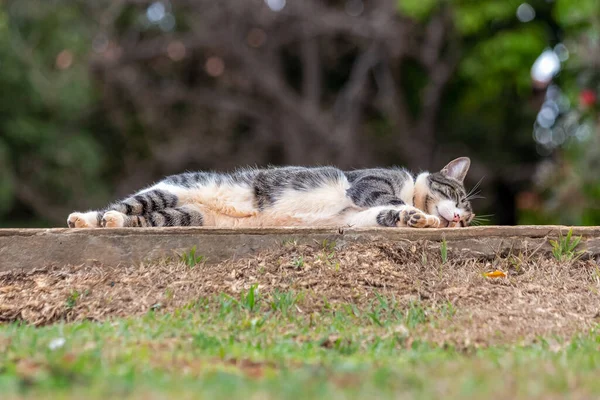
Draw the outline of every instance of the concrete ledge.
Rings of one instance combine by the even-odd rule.
[[[486,226],[457,229],[409,229],[403,228],[357,229],[306,228],[219,229],[211,228],[138,228],[104,229],[0,229],[0,271],[16,269],[29,270],[49,264],[81,264],[94,259],[109,266],[173,256],[196,246],[198,253],[207,257],[208,262],[217,262],[232,258],[238,258],[280,246],[287,240],[295,240],[299,243],[313,243],[328,240],[341,244],[357,241],[363,242],[379,240],[395,241],[409,245],[416,241],[427,242],[433,246],[445,238],[450,250],[459,250],[466,255],[491,258],[499,253],[510,251],[550,251],[548,239],[567,234],[570,227],[558,226]],[[593,256],[600,254],[600,227],[573,227],[574,235],[583,237],[580,248]]]

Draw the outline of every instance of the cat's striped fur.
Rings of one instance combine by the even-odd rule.
[[[397,168],[356,170],[347,172],[331,167],[285,167],[262,169],[247,169],[225,174],[209,172],[185,173],[168,177],[160,182],[108,207],[103,211],[75,212],[68,216],[68,226],[75,228],[102,227],[206,226],[228,227],[295,226],[353,226],[358,227],[381,226],[390,227],[401,226],[420,227],[467,226],[474,216],[462,182],[470,166],[470,159],[462,157],[451,162],[439,172],[414,175],[405,170]]]

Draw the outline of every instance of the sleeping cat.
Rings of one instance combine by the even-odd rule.
[[[111,227],[209,226],[214,227],[306,226],[399,227],[431,228],[469,225],[474,216],[463,182],[470,165],[470,158],[463,157],[451,161],[439,172],[413,175],[404,169],[397,168],[344,171],[331,167],[276,167],[264,169],[246,169],[224,174],[211,172],[186,173],[170,176],[130,197],[111,205],[102,211],[76,212],[69,215],[67,222],[70,228]]]

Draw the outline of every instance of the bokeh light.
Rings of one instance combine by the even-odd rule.
[[[55,61],[55,64],[58,69],[63,70],[67,69],[72,65],[73,61],[73,53],[69,50],[65,49],[58,54]]]
[[[549,83],[556,74],[560,71],[561,65],[560,60],[556,53],[552,50],[545,50],[537,59],[534,63],[531,69],[531,75],[534,81],[540,83],[545,84]]]
[[[532,21],[535,17],[536,14],[534,9],[530,4],[526,3],[522,3],[517,9],[516,14],[519,21],[524,22],[528,22]]]
[[[222,58],[217,56],[212,56],[207,59],[205,65],[205,69],[207,74],[213,77],[217,77],[221,76],[224,72],[225,68],[225,64]]]
[[[282,11],[286,4],[286,0],[265,0],[265,2],[270,9],[276,12]]]
[[[178,41],[173,41],[171,42],[170,42],[167,48],[167,53],[170,59],[174,61],[179,61],[185,58],[186,54],[186,50],[185,46],[182,42]]]
[[[147,17],[150,22],[157,23],[162,20],[165,16],[165,12],[166,12],[164,4],[160,2],[156,2],[151,4],[148,8],[146,12]]]

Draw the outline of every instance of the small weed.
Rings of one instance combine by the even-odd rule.
[[[330,241],[326,239],[324,239],[321,244],[322,249],[326,251],[333,252],[335,251],[336,243],[335,241]]]
[[[289,315],[291,309],[297,302],[300,296],[292,291],[286,292],[281,292],[277,290],[272,294],[272,298],[269,304],[272,310],[281,312],[285,316]]]
[[[286,239],[282,241],[282,245],[284,246],[288,246],[293,247],[297,246],[297,240],[295,239]]]
[[[447,242],[444,237],[441,243],[441,247],[440,248],[442,263],[446,263],[448,259],[448,251]]]
[[[452,303],[448,302],[443,304],[439,307],[439,312],[442,317],[449,318],[455,315],[456,313],[456,309],[455,307]]]
[[[574,238],[572,236],[572,230],[571,228],[564,238],[559,232],[559,240],[549,240],[552,247],[552,253],[556,260],[560,262],[576,260],[585,252],[583,251],[575,251],[580,242],[582,238],[581,236]]]
[[[344,304],[344,308],[348,316],[352,316],[356,318],[360,318],[361,316],[361,312],[357,306],[354,303]]]
[[[518,275],[525,273],[524,268],[524,266],[526,262],[524,257],[522,253],[518,253],[520,254],[518,256],[512,255],[508,258],[509,262],[515,271]]]
[[[424,308],[420,304],[413,302],[411,302],[405,316],[406,324],[409,328],[413,328],[418,325],[427,321],[427,314]]]
[[[258,285],[254,284],[249,288],[247,292],[242,292],[240,295],[240,301],[239,303],[241,307],[251,312],[255,311],[259,308],[258,303],[259,298],[258,291]]]
[[[372,303],[370,307],[370,311],[366,314],[372,322],[380,326],[385,326],[391,323],[403,322],[404,316],[402,312],[398,308],[398,304],[394,296],[390,298],[385,297],[375,291],[376,300],[378,301]]]
[[[234,308],[232,307],[236,304],[238,304],[238,301],[230,296],[224,293],[221,293],[218,298],[219,310],[219,315],[221,318],[227,315],[231,314]]]
[[[173,299],[174,295],[174,289],[172,288],[166,288],[164,294],[165,299],[169,301]]]
[[[189,251],[184,253],[181,255],[181,259],[185,264],[191,268],[192,268],[201,263],[205,261],[205,257],[201,255],[196,255],[196,246],[193,246]]]
[[[376,325],[380,326],[384,326],[383,322],[381,320],[379,313],[375,312],[377,311],[373,311],[366,314]]]
[[[295,257],[292,261],[292,266],[298,269],[302,268],[304,265],[304,260],[302,256],[297,256],[299,257]]]
[[[396,305],[396,302],[395,297],[392,297],[390,305],[390,300],[382,296],[379,292],[375,292],[375,295],[378,301],[379,309],[384,310],[382,311],[388,312],[394,309]]]
[[[594,274],[597,281],[600,282],[600,269],[597,265],[595,268]]]
[[[209,299],[205,297],[201,297],[188,303],[183,306],[182,308],[186,310],[201,309],[208,310],[209,306]]]
[[[330,252],[326,251],[324,251],[320,254],[319,254],[317,258],[326,265],[329,266],[334,266],[335,268],[335,264],[339,264],[339,262],[334,262],[335,254],[334,250]]]
[[[76,305],[77,301],[81,296],[81,295],[77,290],[73,290],[69,295],[67,298],[66,302],[66,306],[68,309],[72,309]]]

